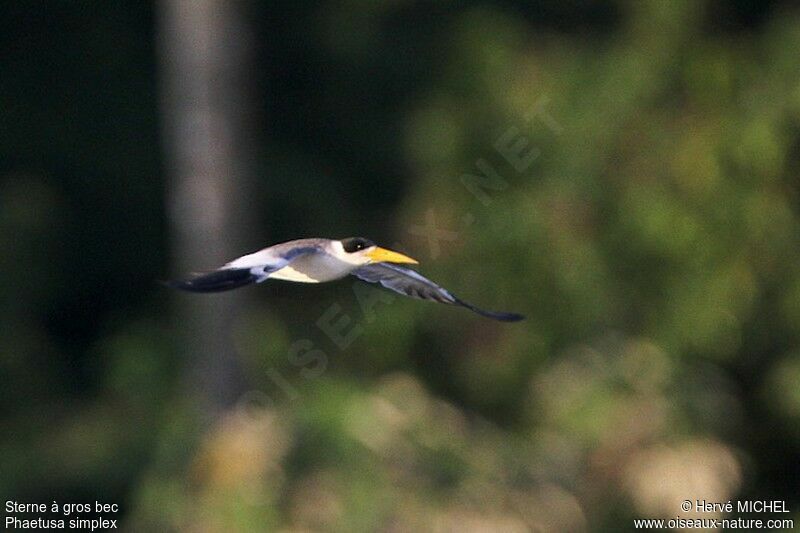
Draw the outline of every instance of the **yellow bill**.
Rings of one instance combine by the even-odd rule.
[[[409,264],[418,264],[418,261],[403,254],[382,248],[376,247],[375,249],[365,254],[374,262],[406,263]]]

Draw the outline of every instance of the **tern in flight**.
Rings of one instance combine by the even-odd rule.
[[[418,264],[416,260],[402,254],[376,246],[372,241],[358,236],[339,240],[319,238],[300,239],[274,245],[236,259],[211,272],[198,275],[190,279],[168,282],[171,287],[193,292],[220,292],[271,279],[305,283],[318,283],[330,281],[352,275],[366,282],[377,283],[386,288],[406,296],[464,307],[483,316],[497,320],[510,322],[522,320],[524,316],[514,313],[486,311],[460,299],[415,271],[395,264]]]

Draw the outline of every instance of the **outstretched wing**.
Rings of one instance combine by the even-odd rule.
[[[239,258],[228,263],[219,269],[184,280],[179,280],[166,282],[167,286],[191,292],[219,292],[226,291],[254,283],[259,283],[267,279],[270,274],[285,267],[295,259],[305,254],[318,252],[318,248],[314,246],[305,246],[303,247],[294,247],[281,253],[269,248]]]
[[[360,279],[372,283],[378,283],[388,289],[410,297],[464,307],[483,316],[497,320],[510,322],[522,320],[524,316],[514,313],[488,311],[479,308],[458,298],[451,293],[415,271],[387,263],[378,263],[360,267],[351,273]]]

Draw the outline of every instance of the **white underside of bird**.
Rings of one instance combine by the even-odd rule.
[[[417,261],[403,254],[379,247],[367,239],[356,237],[337,240],[317,238],[303,239],[277,244],[232,260],[216,270],[185,280],[169,282],[170,286],[192,292],[220,292],[272,279],[303,283],[318,283],[331,281],[353,275],[364,281],[379,284],[386,288],[407,296],[461,306],[487,317],[503,321],[518,321],[524,317],[517,314],[483,310],[461,300],[414,270],[397,266],[397,264],[417,264]]]

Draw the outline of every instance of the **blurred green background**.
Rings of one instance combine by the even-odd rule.
[[[794,1],[455,1],[363,0],[226,4],[250,37],[225,53],[242,55],[236,120],[247,134],[237,150],[250,162],[239,174],[216,174],[233,191],[201,198],[234,224],[204,224],[187,233],[173,195],[193,179],[174,145],[192,141],[192,127],[181,131],[181,111],[227,98],[222,92],[205,99],[166,79],[187,58],[173,57],[174,13],[209,5],[212,22],[224,3],[16,1],[0,7],[0,501],[116,502],[123,527],[135,531],[615,531],[633,529],[633,519],[683,516],[681,500],[786,500],[790,518],[800,524],[800,12]],[[234,293],[208,297],[172,293],[156,282],[187,270],[208,268],[268,244],[301,237],[363,235],[420,259],[420,271],[478,306],[524,312],[529,320],[518,324],[495,323],[458,309],[405,299],[382,299],[349,280],[321,287],[272,283]],[[226,29],[199,27],[197,57],[229,63],[212,45]]]

